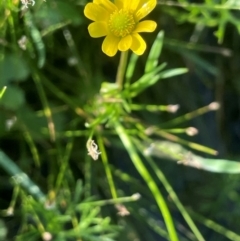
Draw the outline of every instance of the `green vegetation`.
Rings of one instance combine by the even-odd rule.
[[[41,241],[116,241],[120,240],[153,241],[211,241],[240,240],[239,222],[240,218],[239,166],[240,142],[239,105],[240,89],[239,71],[240,50],[240,4],[238,0],[188,0],[160,1],[148,18],[157,22],[158,26],[155,32],[142,35],[148,45],[144,55],[138,56],[131,52],[122,52],[111,58],[101,51],[102,39],[90,38],[87,28],[90,22],[84,15],[83,10],[88,1],[80,0],[38,0],[34,1],[2,0],[0,7],[0,240]]]

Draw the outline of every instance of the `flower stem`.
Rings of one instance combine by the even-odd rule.
[[[121,52],[120,62],[118,67],[116,79],[116,83],[119,85],[119,89],[122,89],[124,76],[127,64],[128,55],[128,51],[123,51],[125,52]]]

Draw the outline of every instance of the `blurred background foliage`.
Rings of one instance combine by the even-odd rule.
[[[158,30],[144,37],[148,45],[146,53],[140,57],[130,54],[125,79],[124,89],[120,91],[114,82],[116,75],[120,54],[113,58],[106,57],[101,50],[102,39],[91,39],[87,30],[89,22],[83,15],[83,9],[87,1],[79,0],[38,0],[34,1],[2,0],[0,4],[0,207],[0,240],[83,240],[129,240],[140,241],[181,240],[236,241],[240,240],[239,222],[240,218],[239,168],[240,140],[239,103],[240,97],[239,73],[240,53],[240,4],[238,0],[196,0],[160,1],[149,17],[158,23]],[[94,139],[102,153],[96,162],[88,155],[89,139]]]

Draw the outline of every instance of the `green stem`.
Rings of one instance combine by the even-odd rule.
[[[55,126],[53,121],[51,108],[49,106],[45,91],[44,92],[44,88],[43,88],[40,76],[36,73],[34,73],[33,76],[32,75],[34,81],[43,106],[43,111],[48,123],[48,127],[49,133],[51,140],[51,141],[55,141]]]
[[[86,202],[82,202],[76,206],[76,209],[78,209],[82,207],[84,205],[101,206],[107,205],[120,204],[125,203],[138,201],[141,197],[142,196],[138,193],[136,193],[130,196],[124,197],[119,197],[115,199],[116,198],[111,199],[95,201]]]
[[[151,157],[147,156],[146,157],[146,158],[148,162],[159,179],[162,183],[166,189],[168,191],[169,195],[176,205],[181,213],[187,224],[188,224],[192,231],[195,235],[198,241],[205,241],[204,237],[202,235],[193,221],[188,213],[185,208],[180,201],[177,195],[167,180],[165,176],[158,166],[155,163]],[[140,145],[139,146],[140,148]]]
[[[34,141],[30,133],[26,127],[24,125],[24,130],[23,135],[25,140],[29,146],[31,152],[36,166],[39,168],[41,164],[40,161],[40,157],[38,151],[38,150]]]
[[[59,173],[58,174],[57,180],[56,183],[56,187],[55,189],[57,194],[59,192],[62,182],[63,184],[65,174],[66,174],[67,169],[71,153],[73,146],[73,139],[71,140],[67,143],[65,154],[63,157]]]
[[[113,198],[113,199],[117,199],[117,193],[116,189],[112,175],[109,165],[107,154],[105,149],[102,137],[99,136],[97,140],[99,147],[101,151],[101,155],[105,170],[107,178],[110,188],[111,194]]]
[[[124,128],[119,122],[115,122],[115,126],[116,132],[117,132],[131,159],[133,163],[137,170],[145,181],[153,195],[161,213],[162,213],[168,232],[170,241],[179,241],[178,236],[176,231],[174,225],[170,212],[166,203],[156,183],[146,167],[139,156],[135,147],[130,138],[127,134]]]
[[[240,241],[240,235],[236,233],[213,221],[212,220],[205,217],[199,214],[188,208],[189,209],[187,209],[191,216],[199,222],[201,223],[210,229],[211,229],[220,234],[233,241]]]
[[[126,70],[128,55],[128,51],[123,51],[125,52],[121,52],[120,62],[118,67],[116,79],[116,83],[118,84],[120,89],[122,89],[123,84],[124,76]]]

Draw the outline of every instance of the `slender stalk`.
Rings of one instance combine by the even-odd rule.
[[[73,146],[73,139],[71,140],[69,140],[67,144],[65,153],[63,158],[62,161],[59,173],[58,174],[57,180],[56,183],[56,187],[55,189],[57,194],[59,192],[61,185],[64,180],[64,176],[65,176],[67,170],[68,164],[70,157]]]
[[[29,146],[30,150],[32,154],[32,156],[36,166],[39,168],[41,164],[40,161],[40,157],[38,151],[38,150],[34,141],[30,133],[26,127],[24,125],[24,130],[23,135],[25,140]]]
[[[180,124],[193,119],[199,116],[209,112],[218,110],[220,106],[219,105],[217,102],[213,102],[208,105],[200,108],[191,112],[187,113],[183,115],[170,120],[171,121],[166,122],[162,124],[161,123],[161,128],[165,128],[171,126],[176,126]]]
[[[124,76],[126,70],[128,55],[128,51],[123,51],[125,52],[121,52],[120,62],[118,67],[116,79],[116,83],[119,85],[119,89],[122,89],[123,84]]]
[[[42,83],[40,77],[37,73],[34,73],[33,75],[33,79],[34,81],[43,106],[43,111],[48,123],[48,127],[49,133],[51,140],[51,141],[55,141],[56,138],[54,137],[56,136],[55,131],[55,126],[53,121],[51,108],[49,106],[46,94],[44,89],[42,85]]]
[[[240,241],[240,235],[234,232],[215,222],[210,219],[205,217],[198,213],[188,208],[187,209],[188,211],[193,218],[197,221],[201,223],[210,229],[211,229],[220,234],[224,236],[230,240],[235,241]]]
[[[117,198],[117,193],[116,189],[112,175],[109,165],[107,154],[105,149],[102,137],[99,136],[97,140],[99,145],[100,150],[102,155],[101,155],[104,166],[104,167],[106,174],[107,178],[110,188],[111,194],[114,200],[115,199]]]
[[[170,197],[171,197],[175,204],[178,208],[186,222],[188,224],[192,231],[195,235],[198,241],[205,241],[205,239],[204,238],[195,224],[188,213],[185,208],[180,201],[177,195],[169,183],[164,174],[158,167],[150,156],[146,156],[146,158],[148,162],[157,176],[164,186],[168,192]]]
[[[137,170],[145,181],[148,187],[152,193],[159,208],[160,212],[161,212],[167,228],[169,237],[169,240],[174,241],[179,241],[178,236],[175,228],[174,225],[172,217],[165,200],[160,191],[156,183],[148,170],[142,161],[139,155],[138,154],[136,149],[130,138],[125,131],[124,127],[119,123],[115,121],[115,126],[116,132],[117,132],[131,159]]]
[[[76,210],[84,205],[101,206],[108,205],[119,204],[131,202],[134,202],[140,199],[141,197],[142,196],[138,193],[136,193],[130,196],[124,197],[119,197],[115,199],[100,200],[96,201],[84,202],[82,202],[76,206]]]

